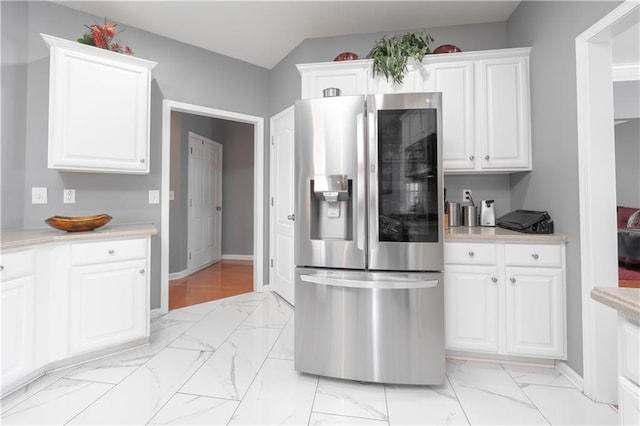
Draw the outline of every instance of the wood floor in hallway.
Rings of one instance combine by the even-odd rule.
[[[183,278],[169,281],[169,310],[176,309],[223,298],[253,291],[253,262],[241,260],[223,260]]]

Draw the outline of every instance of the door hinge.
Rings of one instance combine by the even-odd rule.
[[[270,265],[272,269],[274,265],[274,261],[272,257],[270,260]]]
[[[192,207],[192,199],[190,199],[189,202],[189,207]]]
[[[190,154],[193,154],[193,147],[190,147]]]
[[[189,260],[191,260],[191,252],[189,252]]]
[[[274,206],[274,197],[271,197],[271,206]]]
[[[275,140],[274,136],[271,136],[271,145],[275,145]]]

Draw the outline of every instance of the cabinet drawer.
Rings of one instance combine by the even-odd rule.
[[[9,280],[33,274],[35,266],[33,250],[23,250],[19,251],[0,254],[0,278],[3,282]]]
[[[540,244],[536,245],[524,244],[505,244],[505,262],[507,266],[546,267],[562,267],[562,245],[544,245]]]
[[[111,262],[144,258],[147,256],[147,239],[134,239],[130,240],[119,240],[90,243],[80,243],[71,245],[71,263],[73,266],[90,264]]]
[[[640,364],[638,360],[640,360],[640,325],[631,321],[623,316],[619,315],[618,323],[619,335],[619,367],[620,375],[624,376],[637,384],[640,384]]]
[[[466,243],[447,243],[445,246],[445,263],[450,264],[488,265],[495,265],[497,261],[496,248],[496,244]]]

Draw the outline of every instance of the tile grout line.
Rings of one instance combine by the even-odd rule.
[[[312,402],[311,407],[308,418],[307,425],[310,425],[312,415],[314,412],[314,408],[318,390],[319,386],[319,384],[320,376],[316,376],[316,389],[315,389],[313,398]]]
[[[466,419],[468,424],[471,425],[471,422],[467,413],[449,377],[445,372],[445,378],[450,386],[455,397]]]
[[[390,426],[391,424],[391,420],[390,416],[388,400],[387,391],[387,384],[385,383],[383,383],[383,390],[385,402],[386,409],[387,425]]]
[[[542,417],[547,423],[549,425],[553,425],[540,409],[538,406],[520,386],[518,382],[509,374],[508,370],[504,367],[503,363],[498,363],[502,369],[513,382],[520,391],[530,402],[535,408]]]

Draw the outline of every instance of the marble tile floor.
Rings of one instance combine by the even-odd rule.
[[[555,369],[510,364],[447,359],[447,379],[443,386],[406,386],[371,384],[333,379],[297,373],[293,367],[293,308],[275,294],[266,292],[245,294],[176,310],[152,320],[151,344],[82,364],[51,372],[1,400],[1,424],[205,424],[390,425],[421,424],[442,424],[617,425],[617,414],[611,406],[591,402]]]

